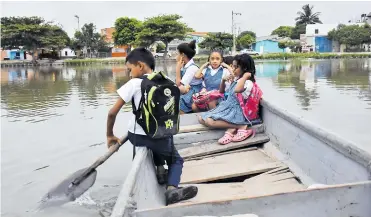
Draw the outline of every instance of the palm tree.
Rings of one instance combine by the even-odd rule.
[[[296,20],[296,25],[305,24],[305,25],[308,24],[322,23],[319,18],[320,12],[317,12],[313,13],[313,6],[311,6],[308,4],[307,4],[302,7],[302,11],[297,12],[298,17],[294,20]]]

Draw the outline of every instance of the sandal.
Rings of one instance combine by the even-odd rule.
[[[251,129],[245,130],[239,129],[237,132],[237,134],[233,136],[232,141],[235,142],[240,142],[245,140],[251,136],[252,137],[256,136],[255,135],[255,131]]]
[[[234,136],[233,134],[229,132],[225,132],[224,136],[218,140],[219,143],[223,145],[225,145],[232,142],[233,136]]]

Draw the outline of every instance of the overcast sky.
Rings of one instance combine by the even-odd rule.
[[[301,6],[307,3],[314,5],[314,12],[321,12],[320,18],[323,23],[333,23],[346,22],[350,20],[360,19],[361,13],[371,13],[371,2],[291,2],[123,2],[25,2],[10,2],[1,2],[1,16],[39,16],[43,17],[47,20],[53,20],[59,22],[71,37],[77,28],[77,20],[74,16],[76,13],[80,18],[80,27],[85,23],[93,22],[96,26],[98,31],[103,28],[114,26],[114,21],[119,17],[123,16],[134,17],[141,20],[145,18],[160,14],[164,14],[175,13],[183,16],[183,21],[197,31],[204,32],[231,32],[231,10],[242,13],[242,15],[236,17],[236,21],[241,30],[252,30],[259,36],[269,35],[273,29],[281,25],[294,25],[297,11],[301,10]]]

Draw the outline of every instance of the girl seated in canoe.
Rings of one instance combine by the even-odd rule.
[[[214,109],[199,116],[199,122],[204,125],[213,128],[227,129],[224,136],[218,140],[219,143],[224,145],[233,142],[239,142],[244,140],[253,135],[254,131],[248,128],[248,124],[252,122],[245,117],[249,117],[243,112],[247,110],[241,102],[242,98],[248,98],[252,89],[256,87],[259,92],[259,97],[261,97],[261,91],[255,84],[255,65],[252,57],[247,54],[241,54],[243,55],[236,56],[233,62],[233,74],[223,78],[220,88],[220,92],[225,92],[225,83],[230,79],[234,79],[228,91],[229,95],[227,100],[223,101]],[[257,114],[257,110],[253,112]]]
[[[227,64],[223,62],[223,56],[220,51],[214,50],[210,54],[207,62],[199,69],[195,75],[195,79],[202,79],[203,77],[203,82],[204,86],[199,94],[193,97],[203,97],[208,100],[204,100],[201,102],[194,102],[192,105],[192,110],[195,112],[203,111],[212,109],[216,107],[219,101],[219,98],[224,96],[218,92],[221,82],[223,77],[227,77],[229,74],[234,73],[232,67]],[[213,90],[215,92],[209,92]]]
[[[192,112],[192,105],[193,101],[192,97],[194,93],[200,92],[202,88],[202,80],[194,77],[196,73],[200,68],[194,63],[193,58],[196,52],[195,49],[196,48],[195,41],[193,41],[189,43],[183,43],[178,45],[177,49],[178,53],[177,57],[176,74],[176,83],[178,86],[182,95],[180,99],[180,114]]]

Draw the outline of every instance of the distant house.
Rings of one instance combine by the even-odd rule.
[[[65,48],[61,50],[60,49],[59,55],[61,59],[70,58],[75,58],[76,56],[75,51],[71,49],[68,47]]]
[[[25,60],[27,59],[27,55],[26,51],[18,49],[13,49],[9,50],[1,50],[1,60]]]
[[[337,28],[338,24],[308,24],[306,27],[306,33],[301,35],[300,38],[302,45],[302,51],[305,52],[339,52],[340,48],[339,44],[338,43],[331,41],[327,36],[329,31],[330,31]]]
[[[281,38],[277,35],[271,35],[269,36],[257,37],[256,40],[256,42],[252,44],[252,49],[255,51],[261,53],[259,54],[270,53],[281,53],[288,52],[288,49],[283,49],[279,48],[278,44],[280,40],[284,39],[282,38]]]
[[[188,43],[192,41],[192,40],[196,40],[196,54],[198,54],[202,51],[201,50],[198,45],[198,44],[204,40],[208,33],[209,32],[188,32],[184,40],[175,39],[169,43],[168,47],[169,53],[170,51],[173,55],[175,53],[178,45],[182,43]]]
[[[105,36],[105,42],[107,42],[108,43],[110,48],[112,48],[111,52],[111,56],[114,57],[126,57],[127,55],[129,46],[127,45],[114,45],[114,40],[113,35],[115,31],[115,27],[109,27],[111,28],[107,28],[101,29],[101,35]]]

